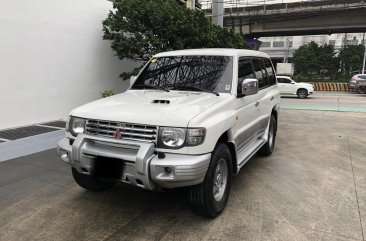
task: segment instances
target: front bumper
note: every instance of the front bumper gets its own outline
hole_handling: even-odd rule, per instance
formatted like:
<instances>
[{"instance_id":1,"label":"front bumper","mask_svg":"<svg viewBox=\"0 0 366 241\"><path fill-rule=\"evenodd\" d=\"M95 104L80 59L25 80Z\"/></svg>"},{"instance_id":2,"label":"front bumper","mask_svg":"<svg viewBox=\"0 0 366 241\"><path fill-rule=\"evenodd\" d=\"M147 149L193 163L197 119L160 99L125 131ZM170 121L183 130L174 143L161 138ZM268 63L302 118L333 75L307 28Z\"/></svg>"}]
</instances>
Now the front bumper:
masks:
<instances>
[{"instance_id":1,"label":"front bumper","mask_svg":"<svg viewBox=\"0 0 366 241\"><path fill-rule=\"evenodd\" d=\"M131 141L101 137L84 134L79 134L71 145L69 138L65 138L60 141L57 146L57 151L63 161L69 164L79 172L88 175L93 175L95 168L95 160L99 157L104 157L120 159L124 165L123 178L116 180L151 190L162 188L172 188L195 185L203 182L205 176L207 171L211 156L211 153L200 155L185 155L164 153L166 154L159 157L155 152L155 147L154 143Z\"/></svg>"}]
</instances>

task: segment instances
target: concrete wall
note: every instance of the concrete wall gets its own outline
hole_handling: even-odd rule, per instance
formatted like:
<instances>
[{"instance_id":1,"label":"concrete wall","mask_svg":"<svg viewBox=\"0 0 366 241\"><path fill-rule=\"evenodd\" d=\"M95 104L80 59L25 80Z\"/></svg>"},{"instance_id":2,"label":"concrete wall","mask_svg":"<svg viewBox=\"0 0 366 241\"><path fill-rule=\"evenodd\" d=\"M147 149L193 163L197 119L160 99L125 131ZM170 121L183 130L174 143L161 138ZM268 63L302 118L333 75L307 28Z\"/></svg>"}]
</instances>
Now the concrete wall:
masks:
<instances>
[{"instance_id":1,"label":"concrete wall","mask_svg":"<svg viewBox=\"0 0 366 241\"><path fill-rule=\"evenodd\" d=\"M135 64L131 62L122 62L115 57L108 41L102 41L102 21L107 15L112 6L112 2L105 0L34 0L30 1L18 0L0 0L0 7L0 129L65 118L70 110L80 105L100 98L100 90L104 88L114 88L120 92L127 88L128 83L121 80L118 75L125 70L133 68Z\"/></svg>"}]
</instances>

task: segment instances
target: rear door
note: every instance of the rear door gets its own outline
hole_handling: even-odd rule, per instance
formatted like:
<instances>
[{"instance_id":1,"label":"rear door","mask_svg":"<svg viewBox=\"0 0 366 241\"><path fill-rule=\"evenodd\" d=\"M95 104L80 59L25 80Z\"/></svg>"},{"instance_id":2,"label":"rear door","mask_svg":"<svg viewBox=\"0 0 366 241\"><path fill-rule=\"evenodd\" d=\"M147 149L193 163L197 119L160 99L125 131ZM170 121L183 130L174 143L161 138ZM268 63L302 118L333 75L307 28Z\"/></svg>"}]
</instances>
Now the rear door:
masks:
<instances>
[{"instance_id":1,"label":"rear door","mask_svg":"<svg viewBox=\"0 0 366 241\"><path fill-rule=\"evenodd\" d=\"M263 135L266 129L267 128L272 106L271 103L274 99L274 95L271 95L271 91L270 87L276 82L273 69L270 62L269 63L263 58L253 58L253 64L256 76L259 82L259 87L260 89L258 95L259 103L257 107L259 114L257 128L257 135ZM266 64L271 68L267 70Z\"/></svg>"}]
</instances>

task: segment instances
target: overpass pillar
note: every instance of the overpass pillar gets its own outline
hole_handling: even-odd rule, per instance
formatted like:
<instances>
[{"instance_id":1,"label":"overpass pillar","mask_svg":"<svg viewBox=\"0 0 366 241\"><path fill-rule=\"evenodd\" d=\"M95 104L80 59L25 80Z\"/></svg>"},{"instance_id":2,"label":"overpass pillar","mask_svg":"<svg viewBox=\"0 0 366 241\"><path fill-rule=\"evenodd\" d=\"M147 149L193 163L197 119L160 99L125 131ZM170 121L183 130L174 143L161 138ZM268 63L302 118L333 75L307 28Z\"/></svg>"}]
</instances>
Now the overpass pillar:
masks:
<instances>
[{"instance_id":1,"label":"overpass pillar","mask_svg":"<svg viewBox=\"0 0 366 241\"><path fill-rule=\"evenodd\" d=\"M221 27L223 27L224 9L224 1L222 0L212 0L212 23Z\"/></svg>"}]
</instances>

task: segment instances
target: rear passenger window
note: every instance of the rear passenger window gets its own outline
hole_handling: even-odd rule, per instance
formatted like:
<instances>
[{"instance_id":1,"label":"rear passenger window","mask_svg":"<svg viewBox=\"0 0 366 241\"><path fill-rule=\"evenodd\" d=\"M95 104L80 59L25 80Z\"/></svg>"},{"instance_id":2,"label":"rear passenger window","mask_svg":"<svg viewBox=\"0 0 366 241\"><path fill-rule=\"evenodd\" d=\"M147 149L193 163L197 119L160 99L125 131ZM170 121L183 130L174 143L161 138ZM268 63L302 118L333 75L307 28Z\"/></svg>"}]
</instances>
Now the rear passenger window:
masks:
<instances>
[{"instance_id":1,"label":"rear passenger window","mask_svg":"<svg viewBox=\"0 0 366 241\"><path fill-rule=\"evenodd\" d=\"M267 84L266 82L266 78L267 78L265 69L262 63L262 60L258 59L253 59L253 63L255 74L256 77L258 81L259 89L261 89L265 88Z\"/></svg>"},{"instance_id":2,"label":"rear passenger window","mask_svg":"<svg viewBox=\"0 0 366 241\"><path fill-rule=\"evenodd\" d=\"M238 79L241 80L247 79L250 78L254 78L253 67L252 68L252 63L251 59L241 59L239 60L238 71Z\"/></svg>"},{"instance_id":3,"label":"rear passenger window","mask_svg":"<svg viewBox=\"0 0 366 241\"><path fill-rule=\"evenodd\" d=\"M268 83L271 87L271 85L275 85L276 83L276 79L273 67L270 60L268 59L266 59L264 60L266 69L267 70L268 78L269 83Z\"/></svg>"}]
</instances>

